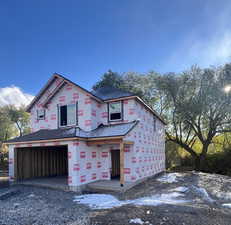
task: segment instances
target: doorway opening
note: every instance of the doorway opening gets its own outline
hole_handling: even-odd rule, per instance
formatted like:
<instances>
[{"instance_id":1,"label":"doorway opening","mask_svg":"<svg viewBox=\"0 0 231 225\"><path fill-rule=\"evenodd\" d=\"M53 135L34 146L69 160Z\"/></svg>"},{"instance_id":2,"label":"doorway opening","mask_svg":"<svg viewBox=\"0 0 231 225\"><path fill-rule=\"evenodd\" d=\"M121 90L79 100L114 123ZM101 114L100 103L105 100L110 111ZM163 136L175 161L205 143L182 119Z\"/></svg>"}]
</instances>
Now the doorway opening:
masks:
<instances>
[{"instance_id":1,"label":"doorway opening","mask_svg":"<svg viewBox=\"0 0 231 225\"><path fill-rule=\"evenodd\" d=\"M111 169L112 167L111 172L111 179L120 179L120 150L112 150L111 153L111 166L112 164Z\"/></svg>"}]
</instances>

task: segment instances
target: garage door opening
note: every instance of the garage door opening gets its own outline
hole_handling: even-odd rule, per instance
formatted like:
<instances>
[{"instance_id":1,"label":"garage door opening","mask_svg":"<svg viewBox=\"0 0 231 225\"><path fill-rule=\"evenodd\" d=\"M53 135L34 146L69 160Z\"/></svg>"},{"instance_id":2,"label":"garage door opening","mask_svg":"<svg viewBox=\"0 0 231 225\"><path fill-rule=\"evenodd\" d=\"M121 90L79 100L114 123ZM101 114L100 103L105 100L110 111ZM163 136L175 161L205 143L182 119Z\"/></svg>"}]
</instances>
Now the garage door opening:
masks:
<instances>
[{"instance_id":1,"label":"garage door opening","mask_svg":"<svg viewBox=\"0 0 231 225\"><path fill-rule=\"evenodd\" d=\"M15 177L18 181L27 179L36 178L47 177L68 176L68 146L45 146L43 147L37 147L15 148Z\"/></svg>"}]
</instances>

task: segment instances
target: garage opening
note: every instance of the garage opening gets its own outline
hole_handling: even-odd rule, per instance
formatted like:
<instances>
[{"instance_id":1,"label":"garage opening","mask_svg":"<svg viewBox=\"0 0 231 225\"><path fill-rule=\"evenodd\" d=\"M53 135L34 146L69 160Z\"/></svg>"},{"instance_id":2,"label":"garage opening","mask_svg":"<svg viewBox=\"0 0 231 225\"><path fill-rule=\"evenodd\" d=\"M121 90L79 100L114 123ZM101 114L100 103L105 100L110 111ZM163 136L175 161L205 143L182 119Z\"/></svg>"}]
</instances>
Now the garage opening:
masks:
<instances>
[{"instance_id":1,"label":"garage opening","mask_svg":"<svg viewBox=\"0 0 231 225\"><path fill-rule=\"evenodd\" d=\"M68 146L45 146L43 147L37 147L15 148L15 178L18 180L23 180L33 178L43 177L68 176Z\"/></svg>"}]
</instances>

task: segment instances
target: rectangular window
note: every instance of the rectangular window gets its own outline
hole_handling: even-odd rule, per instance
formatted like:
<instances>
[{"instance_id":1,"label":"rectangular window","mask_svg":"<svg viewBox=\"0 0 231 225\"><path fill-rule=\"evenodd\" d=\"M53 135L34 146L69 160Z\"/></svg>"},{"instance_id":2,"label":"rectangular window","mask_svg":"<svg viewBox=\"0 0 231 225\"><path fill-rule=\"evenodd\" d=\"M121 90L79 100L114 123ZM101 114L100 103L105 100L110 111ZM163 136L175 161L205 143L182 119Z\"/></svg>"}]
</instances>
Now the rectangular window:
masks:
<instances>
[{"instance_id":1,"label":"rectangular window","mask_svg":"<svg viewBox=\"0 0 231 225\"><path fill-rule=\"evenodd\" d=\"M120 101L118 102L113 102L109 103L108 109L109 107L109 121L118 121L122 120L122 102Z\"/></svg>"},{"instance_id":2,"label":"rectangular window","mask_svg":"<svg viewBox=\"0 0 231 225\"><path fill-rule=\"evenodd\" d=\"M37 120L45 120L45 110L44 109L41 109L37 110Z\"/></svg>"},{"instance_id":3,"label":"rectangular window","mask_svg":"<svg viewBox=\"0 0 231 225\"><path fill-rule=\"evenodd\" d=\"M64 105L59 107L59 114L60 126L69 126L76 125L77 118L76 117L76 104L72 104L68 105Z\"/></svg>"}]
</instances>

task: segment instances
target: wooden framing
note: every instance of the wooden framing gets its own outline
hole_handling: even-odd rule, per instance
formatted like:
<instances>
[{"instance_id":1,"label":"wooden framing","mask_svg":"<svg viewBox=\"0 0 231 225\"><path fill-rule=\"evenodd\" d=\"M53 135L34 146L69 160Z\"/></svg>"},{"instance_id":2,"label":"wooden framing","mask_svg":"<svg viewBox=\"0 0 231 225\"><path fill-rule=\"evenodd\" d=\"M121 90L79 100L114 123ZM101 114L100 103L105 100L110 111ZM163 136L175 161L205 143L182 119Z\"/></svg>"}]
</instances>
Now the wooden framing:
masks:
<instances>
[{"instance_id":1,"label":"wooden framing","mask_svg":"<svg viewBox=\"0 0 231 225\"><path fill-rule=\"evenodd\" d=\"M119 137L103 138L98 138L90 139L87 141L87 145L89 146L98 145L113 144L119 144L121 142L122 138L121 136L117 136Z\"/></svg>"},{"instance_id":2,"label":"wooden framing","mask_svg":"<svg viewBox=\"0 0 231 225\"><path fill-rule=\"evenodd\" d=\"M14 168L15 176L14 176L16 180L22 180L37 177L44 177L61 175L62 176L68 174L68 148L66 144L61 146L38 147L24 148L14 148L15 158L15 166Z\"/></svg>"},{"instance_id":3,"label":"wooden framing","mask_svg":"<svg viewBox=\"0 0 231 225\"><path fill-rule=\"evenodd\" d=\"M123 141L122 140L120 137L119 139L115 139L103 140L87 141L87 145L90 146L99 145L114 144L119 144ZM132 141L124 141L123 140L124 144L129 145L131 145L135 143Z\"/></svg>"},{"instance_id":4,"label":"wooden framing","mask_svg":"<svg viewBox=\"0 0 231 225\"><path fill-rule=\"evenodd\" d=\"M124 184L124 142L122 142L124 141L120 142L120 182L121 188Z\"/></svg>"},{"instance_id":5,"label":"wooden framing","mask_svg":"<svg viewBox=\"0 0 231 225\"><path fill-rule=\"evenodd\" d=\"M114 144L120 144L121 140L106 140L104 141L91 141L87 142L87 145L90 146L99 145Z\"/></svg>"},{"instance_id":6,"label":"wooden framing","mask_svg":"<svg viewBox=\"0 0 231 225\"><path fill-rule=\"evenodd\" d=\"M115 178L120 177L120 152L119 147L118 149L114 149L110 151L111 153L111 179Z\"/></svg>"},{"instance_id":7,"label":"wooden framing","mask_svg":"<svg viewBox=\"0 0 231 225\"><path fill-rule=\"evenodd\" d=\"M93 141L106 140L110 140L121 139L125 136L114 136L110 137L104 137L96 138L98 137L94 138L85 138L86 141Z\"/></svg>"}]
</instances>

